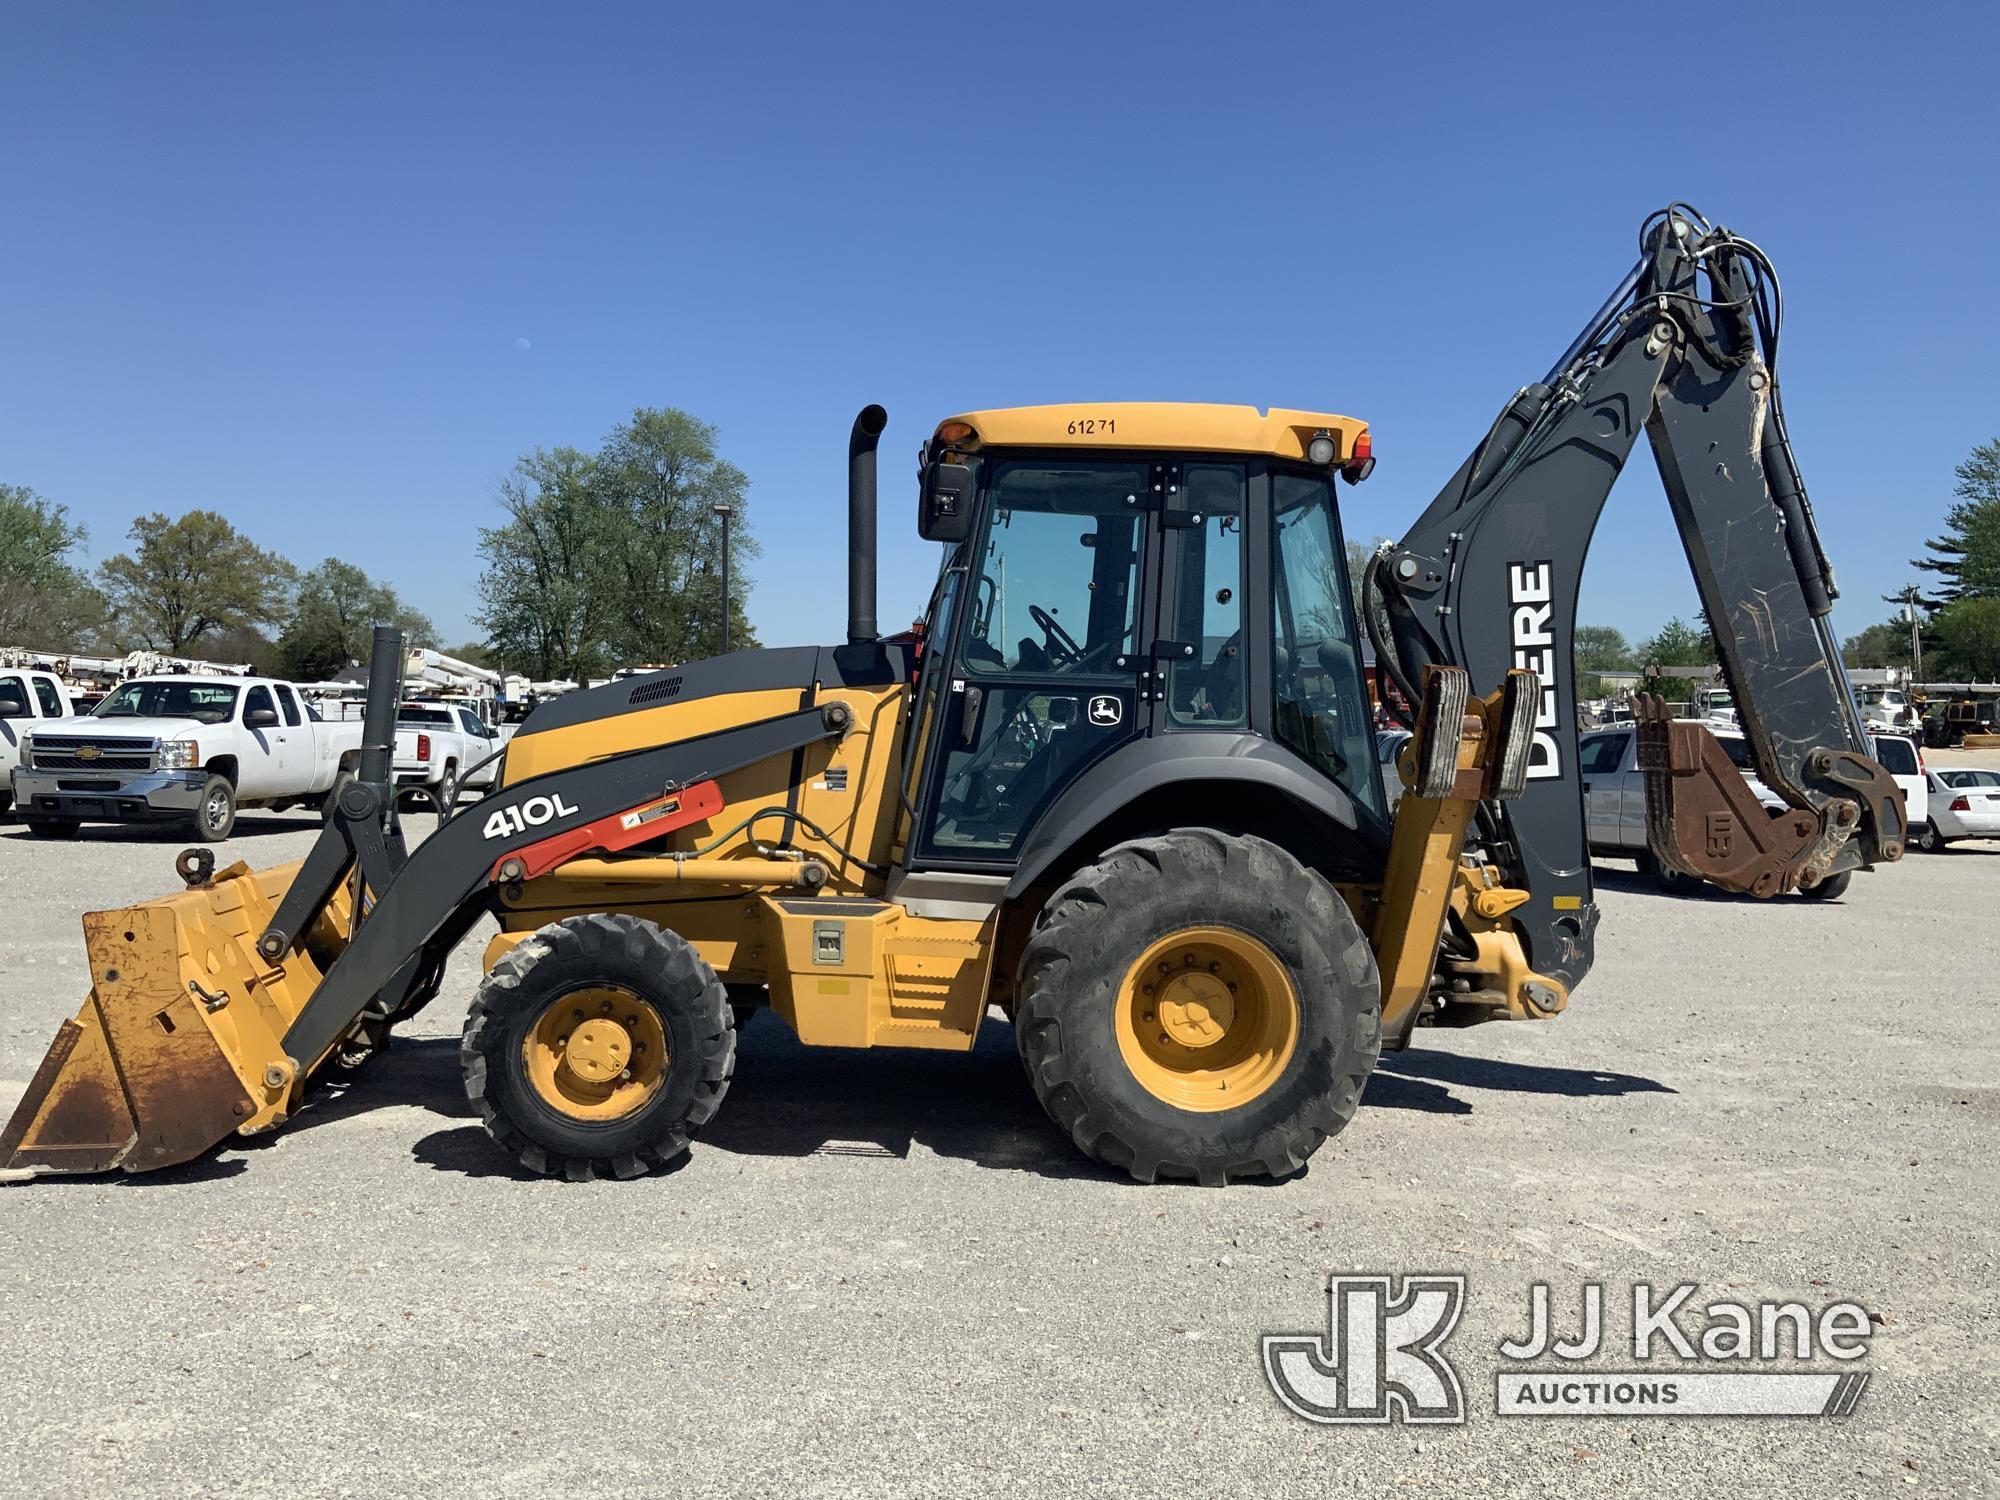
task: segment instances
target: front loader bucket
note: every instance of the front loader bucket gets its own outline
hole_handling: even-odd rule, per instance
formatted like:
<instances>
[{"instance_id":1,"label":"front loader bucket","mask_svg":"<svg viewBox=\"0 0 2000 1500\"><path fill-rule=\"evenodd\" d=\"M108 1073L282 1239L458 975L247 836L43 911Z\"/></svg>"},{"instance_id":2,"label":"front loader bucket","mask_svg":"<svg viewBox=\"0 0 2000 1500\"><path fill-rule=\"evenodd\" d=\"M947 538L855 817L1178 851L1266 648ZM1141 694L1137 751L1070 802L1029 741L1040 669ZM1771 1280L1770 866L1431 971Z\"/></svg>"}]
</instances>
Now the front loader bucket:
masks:
<instances>
[{"instance_id":1,"label":"front loader bucket","mask_svg":"<svg viewBox=\"0 0 2000 1500\"><path fill-rule=\"evenodd\" d=\"M344 888L297 949L275 965L258 958L255 943L299 867L297 863L252 873L240 862L178 895L83 917L93 988L74 1020L64 1022L0 1138L0 1169L38 1169L61 1172L142 1171L190 1160L234 1133L253 1134L284 1121L315 1059L289 1059L282 1045L286 1031L349 936L349 905Z\"/></svg>"}]
</instances>

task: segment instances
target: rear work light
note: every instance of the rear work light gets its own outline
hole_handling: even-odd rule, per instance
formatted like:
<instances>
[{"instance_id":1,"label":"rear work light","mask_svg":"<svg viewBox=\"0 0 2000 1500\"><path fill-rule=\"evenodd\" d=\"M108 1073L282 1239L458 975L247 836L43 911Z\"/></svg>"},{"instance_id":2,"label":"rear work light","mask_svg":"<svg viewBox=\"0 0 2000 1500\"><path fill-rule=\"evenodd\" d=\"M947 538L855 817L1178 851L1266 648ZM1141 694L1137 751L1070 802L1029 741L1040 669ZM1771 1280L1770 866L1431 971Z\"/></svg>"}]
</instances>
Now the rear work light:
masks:
<instances>
[{"instance_id":1,"label":"rear work light","mask_svg":"<svg viewBox=\"0 0 2000 1500\"><path fill-rule=\"evenodd\" d=\"M417 737L417 746L416 753L419 760L428 761L431 757L431 739L427 733L419 733Z\"/></svg>"},{"instance_id":2,"label":"rear work light","mask_svg":"<svg viewBox=\"0 0 2000 1500\"><path fill-rule=\"evenodd\" d=\"M1350 484L1358 484L1369 477L1375 465L1370 434L1363 432L1355 438L1351 453L1339 471L1343 479Z\"/></svg>"}]
</instances>

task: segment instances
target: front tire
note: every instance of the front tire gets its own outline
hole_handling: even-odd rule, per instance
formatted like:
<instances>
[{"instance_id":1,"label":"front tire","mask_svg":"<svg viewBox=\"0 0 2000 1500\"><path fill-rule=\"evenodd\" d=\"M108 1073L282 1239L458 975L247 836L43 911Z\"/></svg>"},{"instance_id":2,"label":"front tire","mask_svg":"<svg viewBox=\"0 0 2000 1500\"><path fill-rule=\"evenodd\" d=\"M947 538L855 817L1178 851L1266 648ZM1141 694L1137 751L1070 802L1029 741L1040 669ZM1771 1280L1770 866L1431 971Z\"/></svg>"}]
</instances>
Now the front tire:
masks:
<instances>
[{"instance_id":1,"label":"front tire","mask_svg":"<svg viewBox=\"0 0 2000 1500\"><path fill-rule=\"evenodd\" d=\"M1120 845L1070 879L1044 907L1021 958L1016 1041L1040 1103L1082 1151L1147 1183L1164 1176L1220 1185L1231 1178L1290 1175L1352 1118L1380 1050L1380 985L1372 954L1347 907L1327 882L1265 839L1189 829Z\"/></svg>"},{"instance_id":2,"label":"front tire","mask_svg":"<svg viewBox=\"0 0 2000 1500\"><path fill-rule=\"evenodd\" d=\"M48 840L67 841L77 839L81 826L80 820L61 818L24 817L23 821L32 837Z\"/></svg>"},{"instance_id":3,"label":"front tire","mask_svg":"<svg viewBox=\"0 0 2000 1500\"><path fill-rule=\"evenodd\" d=\"M692 1136L718 1109L733 1070L735 1033L723 984L685 939L641 918L598 913L546 925L497 963L472 1001L460 1048L465 1090L493 1139L531 1171L587 1182L602 1170L627 1179L669 1164L688 1152Z\"/></svg>"},{"instance_id":4,"label":"front tire","mask_svg":"<svg viewBox=\"0 0 2000 1500\"><path fill-rule=\"evenodd\" d=\"M236 818L236 798L233 786L226 776L215 774L209 776L202 789L199 802L190 824L194 838L200 843L218 843L226 841L231 836Z\"/></svg>"}]
</instances>

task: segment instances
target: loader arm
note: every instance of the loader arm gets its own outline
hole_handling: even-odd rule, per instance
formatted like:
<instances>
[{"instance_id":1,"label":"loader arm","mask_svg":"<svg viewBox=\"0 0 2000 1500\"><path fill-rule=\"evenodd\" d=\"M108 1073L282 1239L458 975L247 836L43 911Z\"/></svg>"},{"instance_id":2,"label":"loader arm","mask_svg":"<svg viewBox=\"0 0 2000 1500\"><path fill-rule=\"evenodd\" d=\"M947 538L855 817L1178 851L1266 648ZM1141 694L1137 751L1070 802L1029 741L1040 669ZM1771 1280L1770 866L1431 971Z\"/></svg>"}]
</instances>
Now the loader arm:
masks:
<instances>
[{"instance_id":1,"label":"loader arm","mask_svg":"<svg viewBox=\"0 0 2000 1500\"><path fill-rule=\"evenodd\" d=\"M429 997L448 955L505 890L580 856L625 851L720 810L716 778L845 733L854 721L848 704L835 701L685 739L603 757L519 781L452 818L406 856L389 811L390 786L368 759L304 862L256 876L239 865L215 873L205 850L188 851L178 863L189 890L163 901L85 918L96 987L75 1020L66 1024L0 1138L0 1168L141 1171L188 1160L234 1133L257 1133L287 1119L304 1082L339 1046L373 1023L381 1028ZM748 882L812 884L827 871L809 860L752 872L758 860L732 864ZM371 718L392 711L394 681L382 690L371 683ZM377 659L401 660L401 643L377 640Z\"/></svg>"},{"instance_id":2,"label":"loader arm","mask_svg":"<svg viewBox=\"0 0 2000 1500\"><path fill-rule=\"evenodd\" d=\"M1538 672L1542 688L1532 760L1519 798L1481 807L1474 843L1530 897L1512 915L1535 968L1573 988L1590 966L1596 917L1577 752L1573 643L1577 592L1591 536L1608 493L1643 429L1650 443L1760 778L1790 805L1784 813L1764 813L1705 728L1668 722L1657 700L1641 701L1640 734L1654 852L1673 867L1761 897L1815 884L1839 872L1900 858L1906 831L1900 792L1873 759L1827 617L1836 591L1786 434L1774 369L1781 311L1777 280L1761 250L1679 204L1646 221L1638 263L1545 378L1519 392L1406 536L1370 564L1365 592L1380 604L1391 638L1383 640L1375 606L1363 605L1380 656L1411 703L1424 666L1457 665L1488 686L1516 667Z\"/></svg>"}]
</instances>

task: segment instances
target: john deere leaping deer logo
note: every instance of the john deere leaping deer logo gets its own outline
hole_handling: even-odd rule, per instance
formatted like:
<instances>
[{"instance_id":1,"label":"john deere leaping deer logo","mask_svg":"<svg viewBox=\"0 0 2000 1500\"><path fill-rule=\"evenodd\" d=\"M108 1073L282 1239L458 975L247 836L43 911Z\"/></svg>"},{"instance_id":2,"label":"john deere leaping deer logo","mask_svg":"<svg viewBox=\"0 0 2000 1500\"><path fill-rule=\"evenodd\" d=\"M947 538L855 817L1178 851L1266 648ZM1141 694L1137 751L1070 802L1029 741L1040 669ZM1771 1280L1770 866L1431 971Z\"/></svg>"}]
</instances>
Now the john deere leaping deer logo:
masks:
<instances>
[{"instance_id":1,"label":"john deere leaping deer logo","mask_svg":"<svg viewBox=\"0 0 2000 1500\"><path fill-rule=\"evenodd\" d=\"M1115 695L1106 694L1092 697L1087 706L1088 721L1095 727L1114 727L1122 721L1123 711L1123 700Z\"/></svg>"}]
</instances>

